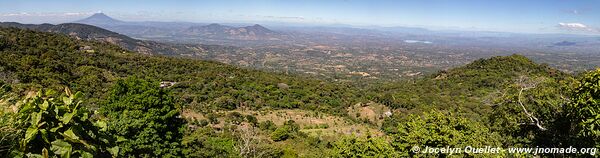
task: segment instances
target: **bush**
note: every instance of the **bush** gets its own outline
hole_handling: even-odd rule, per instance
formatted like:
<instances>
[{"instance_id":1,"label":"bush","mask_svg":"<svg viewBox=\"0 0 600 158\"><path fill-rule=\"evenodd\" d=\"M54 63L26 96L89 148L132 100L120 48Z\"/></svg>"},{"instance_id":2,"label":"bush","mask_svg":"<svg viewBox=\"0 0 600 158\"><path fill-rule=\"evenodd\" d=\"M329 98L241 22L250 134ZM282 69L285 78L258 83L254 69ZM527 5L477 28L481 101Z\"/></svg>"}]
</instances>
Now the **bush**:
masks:
<instances>
[{"instance_id":1,"label":"bush","mask_svg":"<svg viewBox=\"0 0 600 158\"><path fill-rule=\"evenodd\" d=\"M467 146L479 147L492 146L500 146L500 139L498 133L493 133L485 126L480 123L450 112L439 112L434 110L434 111L427 113L423 113L422 116L414 115L410 115L407 120L399 124L398 129L398 134L394 134L392 144L396 150L402 153L401 157L416 156L417 153L410 152L412 147L417 146L422 148L429 147L438 147L463 148ZM445 155L435 155L444 157ZM430 157L434 155L426 155Z\"/></svg>"},{"instance_id":2,"label":"bush","mask_svg":"<svg viewBox=\"0 0 600 158\"><path fill-rule=\"evenodd\" d=\"M271 134L271 139L274 141L282 141L288 139L290 136L290 131L289 127L285 126L283 126L278 128L273 132Z\"/></svg>"},{"instance_id":3,"label":"bush","mask_svg":"<svg viewBox=\"0 0 600 158\"><path fill-rule=\"evenodd\" d=\"M198 125L201 127L207 126L209 123L206 119L203 119L198 121Z\"/></svg>"},{"instance_id":4,"label":"bush","mask_svg":"<svg viewBox=\"0 0 600 158\"><path fill-rule=\"evenodd\" d=\"M275 141L282 141L292 137L298 134L300 128L298 124L296 124L293 120L289 120L285 122L284 125L278 128L273 132L271 134L271 139Z\"/></svg>"},{"instance_id":5,"label":"bush","mask_svg":"<svg viewBox=\"0 0 600 158\"><path fill-rule=\"evenodd\" d=\"M109 120L110 132L119 138L125 139L118 143L123 152L119 153L121 157L181 157L181 140L183 136L184 122L180 117L179 111L175 106L174 98L168 90L160 88L158 82L151 82L135 78L127 78L129 79L117 81L112 88L108 98L100 110Z\"/></svg>"},{"instance_id":6,"label":"bush","mask_svg":"<svg viewBox=\"0 0 600 158\"><path fill-rule=\"evenodd\" d=\"M228 119L228 121L234 124L238 125L242 122L244 121L244 116L238 112L232 112L227 115Z\"/></svg>"},{"instance_id":7,"label":"bush","mask_svg":"<svg viewBox=\"0 0 600 158\"><path fill-rule=\"evenodd\" d=\"M211 124L217 124L219 123L218 118L215 114L211 113L210 113L206 115L207 118Z\"/></svg>"},{"instance_id":8,"label":"bush","mask_svg":"<svg viewBox=\"0 0 600 158\"><path fill-rule=\"evenodd\" d=\"M576 85L571 97L572 102L567 106L570 118L574 127L574 133L577 138L574 145L587 148L592 147L600 148L600 125L600 69L588 73L582 77Z\"/></svg>"},{"instance_id":9,"label":"bush","mask_svg":"<svg viewBox=\"0 0 600 158\"><path fill-rule=\"evenodd\" d=\"M258 125L258 121L256 117L252 115L246 115L246 118L247 122L251 124L256 127Z\"/></svg>"},{"instance_id":10,"label":"bush","mask_svg":"<svg viewBox=\"0 0 600 158\"><path fill-rule=\"evenodd\" d=\"M15 113L2 109L5 107L0 107L0 157L9 157L9 151L11 151L15 146L16 148L17 143L20 142L19 136L21 135L23 131L18 128L16 121L16 117Z\"/></svg>"},{"instance_id":11,"label":"bush","mask_svg":"<svg viewBox=\"0 0 600 158\"><path fill-rule=\"evenodd\" d=\"M264 121L259 124L259 129L263 130L264 131L273 131L278 128L276 126L271 120L266 120L268 121Z\"/></svg>"},{"instance_id":12,"label":"bush","mask_svg":"<svg viewBox=\"0 0 600 158\"><path fill-rule=\"evenodd\" d=\"M237 156L234 146L235 142L233 138L222 134L220 135L216 133L212 128L208 127L202 127L204 128L199 128L192 133L185 136L182 142L184 148L183 153L186 157L233 157Z\"/></svg>"},{"instance_id":13,"label":"bush","mask_svg":"<svg viewBox=\"0 0 600 158\"><path fill-rule=\"evenodd\" d=\"M351 137L345 137L337 141L333 144L332 157L345 157L343 158L350 157L398 157L397 153L391 145L383 139L370 137L364 138L358 138L353 136Z\"/></svg>"},{"instance_id":14,"label":"bush","mask_svg":"<svg viewBox=\"0 0 600 158\"><path fill-rule=\"evenodd\" d=\"M82 102L78 100L82 95L81 93L71 94L67 88L66 95L60 99L51 98L48 94L44 95L40 91L36 96L25 98L19 108L18 117L18 124L22 125L26 131L19 144L18 150L13 153L12 157L22 157L25 155L31 156L48 157L60 156L61 157L93 157L91 156L106 157L115 156L119 153L119 148L110 144L115 143L105 133L107 130L107 124L102 121L91 122L91 114L84 108Z\"/></svg>"}]
</instances>

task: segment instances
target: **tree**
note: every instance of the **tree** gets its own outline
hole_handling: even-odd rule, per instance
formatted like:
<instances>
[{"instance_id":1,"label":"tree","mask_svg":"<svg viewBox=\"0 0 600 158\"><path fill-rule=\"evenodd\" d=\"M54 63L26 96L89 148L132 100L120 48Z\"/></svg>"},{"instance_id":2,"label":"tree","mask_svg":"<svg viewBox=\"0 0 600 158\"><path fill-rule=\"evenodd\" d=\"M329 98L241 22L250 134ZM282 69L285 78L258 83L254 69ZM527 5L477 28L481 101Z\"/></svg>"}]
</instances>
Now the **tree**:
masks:
<instances>
[{"instance_id":1,"label":"tree","mask_svg":"<svg viewBox=\"0 0 600 158\"><path fill-rule=\"evenodd\" d=\"M574 127L574 131L570 132L575 134L577 139L572 144L582 147L593 147L600 148L600 124L600 69L597 69L584 75L577 83L572 93L571 100L567 107L568 115Z\"/></svg>"},{"instance_id":2,"label":"tree","mask_svg":"<svg viewBox=\"0 0 600 158\"><path fill-rule=\"evenodd\" d=\"M563 122L563 108L567 101L566 97L568 92L564 82L553 78L545 77L533 77L521 76L515 80L515 83L507 86L504 90L494 93L496 99L492 105L492 111L489 116L490 129L501 134L504 139L502 139L504 146L510 146L523 147L528 146L533 147L537 146L554 147L561 147L559 143L564 137L560 136L564 127Z\"/></svg>"},{"instance_id":3,"label":"tree","mask_svg":"<svg viewBox=\"0 0 600 158\"><path fill-rule=\"evenodd\" d=\"M271 147L266 145L266 141L260 136L256 127L248 125L243 125L235 130L235 134L238 138L236 144L235 142L235 147L240 157L253 157L257 158L266 157L277 157L273 155L278 155L277 151L272 149Z\"/></svg>"},{"instance_id":4,"label":"tree","mask_svg":"<svg viewBox=\"0 0 600 158\"><path fill-rule=\"evenodd\" d=\"M344 137L337 141L333 145L332 156L335 157L351 158L372 157L398 157L397 153L391 145L386 141L384 139L372 137L363 138L359 138L353 136L349 137Z\"/></svg>"},{"instance_id":5,"label":"tree","mask_svg":"<svg viewBox=\"0 0 600 158\"><path fill-rule=\"evenodd\" d=\"M423 113L421 116L417 115L410 115L406 120L399 124L398 129L398 134L394 134L392 144L396 150L400 152L402 157L419 155L421 153L415 153L410 150L416 146L420 148L431 147L439 147L462 148L469 146L475 147L496 146L500 146L499 135L490 131L488 128L480 123L461 116L452 112L441 112L434 110L433 111ZM426 156L431 156L435 155L440 156L448 156L444 154L429 154Z\"/></svg>"},{"instance_id":6,"label":"tree","mask_svg":"<svg viewBox=\"0 0 600 158\"><path fill-rule=\"evenodd\" d=\"M160 88L158 83L130 77L124 80L117 81L110 92L108 98L101 109L101 113L105 115L109 120L109 131L124 141L118 143L122 150L119 156L150 157L181 157L181 140L183 136L184 125L184 121L180 118L179 111L176 107L174 99L167 89Z\"/></svg>"}]
</instances>

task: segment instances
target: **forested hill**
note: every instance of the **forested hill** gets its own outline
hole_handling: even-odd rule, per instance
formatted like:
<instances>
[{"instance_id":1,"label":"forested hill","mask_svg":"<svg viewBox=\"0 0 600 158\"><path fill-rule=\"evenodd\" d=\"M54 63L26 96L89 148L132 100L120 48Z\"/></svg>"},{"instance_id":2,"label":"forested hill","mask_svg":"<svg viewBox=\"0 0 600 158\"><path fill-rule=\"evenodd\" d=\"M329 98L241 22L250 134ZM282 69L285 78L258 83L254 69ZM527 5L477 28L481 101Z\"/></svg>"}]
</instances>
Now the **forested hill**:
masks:
<instances>
[{"instance_id":1,"label":"forested hill","mask_svg":"<svg viewBox=\"0 0 600 158\"><path fill-rule=\"evenodd\" d=\"M39 85L38 88L45 87L59 89L63 86L68 86L85 93L92 98L101 99L115 80L129 76L137 76L158 81L176 82L174 89L182 98L186 105L194 108L203 109L199 106L217 106L208 109L235 109L241 106L257 109L266 107L279 108L298 108L339 113L344 107L361 102L373 101L386 104L394 108L407 108L427 106L438 104L443 105L457 103L437 97L460 97L482 89L492 91L498 89L500 85L506 86L520 76L566 76L562 73L544 65L539 65L520 55L478 60L465 66L441 72L434 77L418 79L416 84L404 84L400 83L376 84L368 86L374 90L362 91L342 83L330 83L298 76L289 76L237 68L219 63L187 59L143 55L128 51L106 43L74 39L65 35L46 33L10 28L3 28L1 41L3 41L1 61L2 76L6 82ZM480 99L476 97L472 104L478 104Z\"/></svg>"},{"instance_id":2,"label":"forested hill","mask_svg":"<svg viewBox=\"0 0 600 158\"><path fill-rule=\"evenodd\" d=\"M497 88L521 76L543 76L555 78L566 78L568 75L556 69L550 67L546 64L538 64L523 56L517 54L509 56L500 56L487 59L479 59L466 65L446 71L443 71L433 75L435 79L442 80L454 84L465 84L473 88Z\"/></svg>"},{"instance_id":3,"label":"forested hill","mask_svg":"<svg viewBox=\"0 0 600 158\"><path fill-rule=\"evenodd\" d=\"M0 27L13 27L17 28L34 30L44 32L48 32L59 33L69 35L78 38L86 40L91 40L104 41L112 43L123 47L129 49L135 49L136 45L139 45L138 42L142 42L124 35L113 32L94 26L82 24L72 23L67 23L55 25L51 24L42 24L38 25L34 24L22 24L14 22L0 22Z\"/></svg>"},{"instance_id":4,"label":"forested hill","mask_svg":"<svg viewBox=\"0 0 600 158\"><path fill-rule=\"evenodd\" d=\"M90 99L95 100L103 98L108 89L116 80L130 76L135 76L156 81L175 82L173 89L184 105L199 109L234 109L242 106L253 109L257 109L265 107L280 108L293 108L316 109L324 111L331 111L340 110L342 105L349 105L359 98L352 94L348 85L332 84L317 80L239 68L214 62L160 56L144 55L129 51L107 43L74 39L65 35L12 28L1 28L0 33L1 46L0 65L0 78L6 82L37 87L37 89L44 87L59 90L66 86L71 87L75 90L84 92Z\"/></svg>"}]
</instances>

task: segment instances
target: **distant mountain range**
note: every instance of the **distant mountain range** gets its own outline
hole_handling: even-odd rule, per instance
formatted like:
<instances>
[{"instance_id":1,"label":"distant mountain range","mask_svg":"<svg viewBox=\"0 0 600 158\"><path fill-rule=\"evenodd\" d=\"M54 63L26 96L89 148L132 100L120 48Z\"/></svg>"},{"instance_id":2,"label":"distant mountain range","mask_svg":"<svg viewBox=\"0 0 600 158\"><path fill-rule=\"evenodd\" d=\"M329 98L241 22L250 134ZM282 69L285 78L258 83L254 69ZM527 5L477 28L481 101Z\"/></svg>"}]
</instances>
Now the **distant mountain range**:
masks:
<instances>
[{"instance_id":1,"label":"distant mountain range","mask_svg":"<svg viewBox=\"0 0 600 158\"><path fill-rule=\"evenodd\" d=\"M252 26L240 27L236 27L228 26L217 24L210 24L203 26L193 26L181 32L181 34L189 36L195 36L208 38L221 39L249 40L278 40L280 35L280 34L274 31L268 29L260 25L256 24Z\"/></svg>"},{"instance_id":2,"label":"distant mountain range","mask_svg":"<svg viewBox=\"0 0 600 158\"><path fill-rule=\"evenodd\" d=\"M109 30L140 38L150 37L154 38L159 37L174 37L172 36L198 39L199 38L209 40L279 40L285 36L275 31L269 29L257 24L251 26L237 27L218 24L209 24L181 22L130 22L118 20L110 17L102 13L97 13L89 17L81 20L75 21L72 23L78 23L92 25L108 29Z\"/></svg>"},{"instance_id":3,"label":"distant mountain range","mask_svg":"<svg viewBox=\"0 0 600 158\"><path fill-rule=\"evenodd\" d=\"M75 23L68 23L55 25L49 24L42 24L38 25L32 24L22 24L14 22L0 22L0 27L11 27L46 32L65 34L78 39L100 41L118 45L126 49L144 54L178 55L192 55L204 52L208 49L222 49L225 48L221 46L194 44L183 44L163 43L152 41L142 40L136 39L95 26ZM101 22L114 21L112 20L98 15L94 15L97 19L83 19L89 21Z\"/></svg>"}]
</instances>

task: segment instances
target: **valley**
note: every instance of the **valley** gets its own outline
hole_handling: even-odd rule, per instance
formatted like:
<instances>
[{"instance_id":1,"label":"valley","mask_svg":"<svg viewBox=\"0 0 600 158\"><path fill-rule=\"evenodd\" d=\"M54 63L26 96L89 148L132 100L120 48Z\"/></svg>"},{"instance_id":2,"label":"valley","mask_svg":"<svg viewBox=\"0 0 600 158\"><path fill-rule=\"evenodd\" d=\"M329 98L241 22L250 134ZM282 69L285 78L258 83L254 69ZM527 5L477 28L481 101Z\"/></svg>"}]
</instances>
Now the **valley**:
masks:
<instances>
[{"instance_id":1,"label":"valley","mask_svg":"<svg viewBox=\"0 0 600 158\"><path fill-rule=\"evenodd\" d=\"M187 23L126 22L114 19L104 14L96 14L88 18L76 22L93 25L140 39L180 45L179 50L161 50L159 54L179 55L206 60L212 60L240 66L284 73L293 73L306 74L333 80L397 80L413 78L458 66L463 65L480 58L486 58L498 55L523 54L537 62L547 63L564 71L573 73L591 69L600 64L593 38L583 36L579 37L567 37L561 39L583 41L580 50L555 45L552 41L565 42L559 38L548 35L543 35L505 34L496 35L492 33L480 35L469 35L470 32L460 33L451 33L423 30L419 33L411 33L401 29L380 28L376 29L346 28L295 28L277 27L273 30L257 25L234 24L240 27L217 24ZM528 43L528 38L542 38L545 43ZM134 31L130 29L121 29L126 27L139 28ZM209 49L206 45L212 45Z\"/></svg>"}]
</instances>

